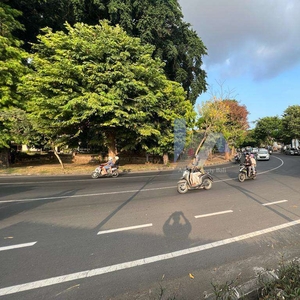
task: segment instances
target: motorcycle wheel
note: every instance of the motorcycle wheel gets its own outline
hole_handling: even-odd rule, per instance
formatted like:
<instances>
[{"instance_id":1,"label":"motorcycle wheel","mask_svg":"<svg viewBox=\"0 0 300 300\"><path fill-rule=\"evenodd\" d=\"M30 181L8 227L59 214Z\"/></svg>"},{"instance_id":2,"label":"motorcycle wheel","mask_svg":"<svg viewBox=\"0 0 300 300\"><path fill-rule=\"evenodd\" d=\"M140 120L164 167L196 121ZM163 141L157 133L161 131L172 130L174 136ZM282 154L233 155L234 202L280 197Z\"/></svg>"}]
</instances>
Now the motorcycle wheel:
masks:
<instances>
[{"instance_id":1,"label":"motorcycle wheel","mask_svg":"<svg viewBox=\"0 0 300 300\"><path fill-rule=\"evenodd\" d=\"M112 177L116 178L117 177L119 176L119 172L117 170L112 173Z\"/></svg>"},{"instance_id":2,"label":"motorcycle wheel","mask_svg":"<svg viewBox=\"0 0 300 300\"><path fill-rule=\"evenodd\" d=\"M211 189L212 185L212 181L209 179L204 179L203 186L205 190L207 190Z\"/></svg>"},{"instance_id":3,"label":"motorcycle wheel","mask_svg":"<svg viewBox=\"0 0 300 300\"><path fill-rule=\"evenodd\" d=\"M182 182L178 183L177 188L178 193L183 194L185 194L188 190L188 186L186 181L184 182Z\"/></svg>"},{"instance_id":4,"label":"motorcycle wheel","mask_svg":"<svg viewBox=\"0 0 300 300\"><path fill-rule=\"evenodd\" d=\"M92 178L95 179L99 178L99 173L94 171L91 175Z\"/></svg>"},{"instance_id":5,"label":"motorcycle wheel","mask_svg":"<svg viewBox=\"0 0 300 300\"><path fill-rule=\"evenodd\" d=\"M240 182L244 182L246 178L245 174L244 173L240 173L239 172L238 179Z\"/></svg>"}]
</instances>

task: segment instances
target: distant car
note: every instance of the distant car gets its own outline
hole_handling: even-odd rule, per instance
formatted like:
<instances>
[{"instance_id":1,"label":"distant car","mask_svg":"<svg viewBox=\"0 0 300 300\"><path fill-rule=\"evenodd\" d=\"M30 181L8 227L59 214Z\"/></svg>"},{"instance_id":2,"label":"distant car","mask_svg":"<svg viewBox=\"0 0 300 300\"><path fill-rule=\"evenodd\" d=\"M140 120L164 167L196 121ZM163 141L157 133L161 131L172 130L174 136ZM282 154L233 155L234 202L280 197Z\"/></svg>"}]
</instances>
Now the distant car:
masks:
<instances>
[{"instance_id":1,"label":"distant car","mask_svg":"<svg viewBox=\"0 0 300 300\"><path fill-rule=\"evenodd\" d=\"M259 149L258 150L258 151L256 155L256 159L259 160L267 160L267 162L270 158L270 155L268 150L263 148Z\"/></svg>"},{"instance_id":2,"label":"distant car","mask_svg":"<svg viewBox=\"0 0 300 300\"><path fill-rule=\"evenodd\" d=\"M290 155L297 155L298 153L297 149L293 148L289 148L285 150L285 154Z\"/></svg>"},{"instance_id":3,"label":"distant car","mask_svg":"<svg viewBox=\"0 0 300 300\"><path fill-rule=\"evenodd\" d=\"M252 148L251 154L252 153L253 154L257 154L257 153L259 149L257 148Z\"/></svg>"}]
</instances>

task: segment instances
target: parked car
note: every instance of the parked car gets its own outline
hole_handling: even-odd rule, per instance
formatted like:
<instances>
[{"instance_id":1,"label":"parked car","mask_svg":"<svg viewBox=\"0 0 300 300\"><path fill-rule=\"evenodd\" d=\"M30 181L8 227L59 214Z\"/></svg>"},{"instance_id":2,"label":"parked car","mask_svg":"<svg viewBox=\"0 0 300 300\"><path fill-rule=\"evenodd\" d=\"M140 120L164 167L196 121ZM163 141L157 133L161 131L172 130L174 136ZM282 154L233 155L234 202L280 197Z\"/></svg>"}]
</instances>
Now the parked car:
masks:
<instances>
[{"instance_id":1,"label":"parked car","mask_svg":"<svg viewBox=\"0 0 300 300\"><path fill-rule=\"evenodd\" d=\"M295 148L289 148L285 150L285 154L290 155L299 155L299 150Z\"/></svg>"},{"instance_id":2,"label":"parked car","mask_svg":"<svg viewBox=\"0 0 300 300\"><path fill-rule=\"evenodd\" d=\"M256 155L256 159L259 160L267 160L267 162L270 158L270 155L268 150L263 148L260 148L257 153Z\"/></svg>"},{"instance_id":3,"label":"parked car","mask_svg":"<svg viewBox=\"0 0 300 300\"><path fill-rule=\"evenodd\" d=\"M293 149L294 155L300 155L300 153L299 149L295 148Z\"/></svg>"}]
</instances>

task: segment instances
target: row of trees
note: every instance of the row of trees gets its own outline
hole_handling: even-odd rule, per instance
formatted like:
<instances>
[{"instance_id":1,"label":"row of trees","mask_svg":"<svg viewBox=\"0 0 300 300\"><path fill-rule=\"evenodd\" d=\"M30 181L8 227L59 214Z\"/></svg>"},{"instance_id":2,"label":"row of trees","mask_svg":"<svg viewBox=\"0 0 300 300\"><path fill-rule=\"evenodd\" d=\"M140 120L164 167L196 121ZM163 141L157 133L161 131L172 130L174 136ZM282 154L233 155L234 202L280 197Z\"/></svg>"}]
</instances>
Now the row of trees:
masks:
<instances>
[{"instance_id":1,"label":"row of trees","mask_svg":"<svg viewBox=\"0 0 300 300\"><path fill-rule=\"evenodd\" d=\"M250 130L243 144L246 145L251 145L255 146L260 145L272 145L274 141L279 142L285 144L291 144L292 139L300 139L300 105L291 105L283 112L282 116L274 116L261 118L256 121L255 128L252 130Z\"/></svg>"},{"instance_id":2,"label":"row of trees","mask_svg":"<svg viewBox=\"0 0 300 300\"><path fill-rule=\"evenodd\" d=\"M183 22L183 17L177 0L150 1L86 0L80 1L56 0L10 0L8 4L0 3L0 51L2 59L0 66L0 148L9 148L11 142L33 145L64 146L77 147L80 141L89 141L90 145L106 146L110 155L115 155L117 151L130 149L147 151L153 153L166 156L174 151L174 123L178 120L184 120L186 127L203 134L199 147L211 132L222 133L231 146L238 146L244 138L248 127L246 107L231 99L224 100L214 97L199 107L199 118L193 108L197 96L206 89L205 72L201 69L202 57L207 51L201 40L187 23Z\"/></svg>"},{"instance_id":3,"label":"row of trees","mask_svg":"<svg viewBox=\"0 0 300 300\"><path fill-rule=\"evenodd\" d=\"M198 95L206 90L206 74L201 68L202 56L206 54L206 49L201 40L189 24L183 21L183 16L177 0L161 1L115 1L86 0L80 1L56 0L12 0L0 3L0 51L2 60L0 67L0 148L9 148L11 141L17 143L48 145L52 147L66 145L76 147L83 140L93 144L107 147L110 155L116 154L116 141L119 150L141 149L162 155L170 153L173 148L173 125L175 119L184 118L190 128L195 118L193 106Z\"/></svg>"}]
</instances>

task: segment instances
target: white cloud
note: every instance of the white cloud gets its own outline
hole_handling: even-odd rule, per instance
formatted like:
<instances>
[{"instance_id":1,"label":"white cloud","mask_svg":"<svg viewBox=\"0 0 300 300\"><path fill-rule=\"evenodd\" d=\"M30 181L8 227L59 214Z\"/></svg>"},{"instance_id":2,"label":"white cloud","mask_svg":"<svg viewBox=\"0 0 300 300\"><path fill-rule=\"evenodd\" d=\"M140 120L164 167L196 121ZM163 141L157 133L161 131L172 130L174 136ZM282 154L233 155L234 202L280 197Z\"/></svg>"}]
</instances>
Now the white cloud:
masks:
<instances>
[{"instance_id":1,"label":"white cloud","mask_svg":"<svg viewBox=\"0 0 300 300\"><path fill-rule=\"evenodd\" d=\"M300 0L179 0L184 16L185 21L189 22L203 41L208 50L208 55L204 59L206 70L213 68L221 68L224 77L232 77L244 75L248 75L257 80L274 77L295 65L299 64L300 60Z\"/></svg>"}]
</instances>

